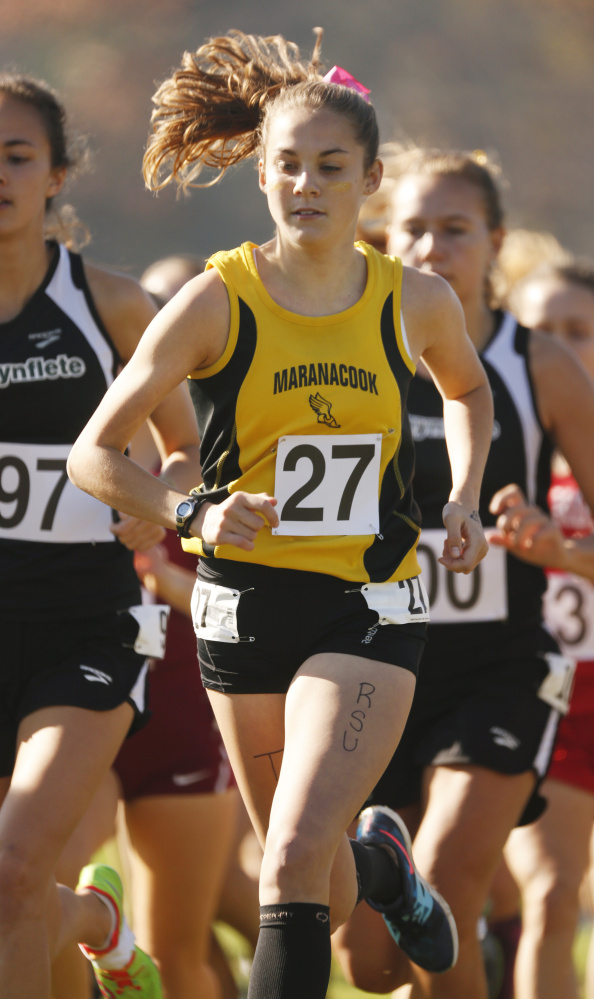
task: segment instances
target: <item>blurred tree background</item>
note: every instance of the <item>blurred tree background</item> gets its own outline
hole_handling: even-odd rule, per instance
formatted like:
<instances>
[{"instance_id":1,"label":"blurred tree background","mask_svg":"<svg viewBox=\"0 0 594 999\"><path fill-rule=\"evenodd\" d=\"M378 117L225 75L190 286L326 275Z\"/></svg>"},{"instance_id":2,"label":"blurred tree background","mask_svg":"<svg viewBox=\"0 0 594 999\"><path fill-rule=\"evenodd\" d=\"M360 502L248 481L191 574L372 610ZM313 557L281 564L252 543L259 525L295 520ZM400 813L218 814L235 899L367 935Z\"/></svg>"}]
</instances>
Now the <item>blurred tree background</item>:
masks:
<instances>
[{"instance_id":1,"label":"blurred tree background","mask_svg":"<svg viewBox=\"0 0 594 999\"><path fill-rule=\"evenodd\" d=\"M74 130L89 137L93 155L93 171L75 181L66 194L94 235L87 256L137 274L156 257L175 252L206 254L249 238L259 242L269 236L271 226L253 169L246 163L217 187L180 198L169 188L156 197L144 190L140 172L154 89L177 64L183 49L195 50L205 39L234 27L260 34L281 33L297 43L306 57L312 51L314 25L325 27L323 59L327 68L338 62L371 88L384 139L408 137L416 141L496 152L503 168L509 224L552 230L565 245L577 252L594 255L594 203L592 177L594 158L594 6L591 0L300 0L292 5L269 0L47 0L0 0L0 66L42 77L59 90L66 103Z\"/></svg>"}]
</instances>

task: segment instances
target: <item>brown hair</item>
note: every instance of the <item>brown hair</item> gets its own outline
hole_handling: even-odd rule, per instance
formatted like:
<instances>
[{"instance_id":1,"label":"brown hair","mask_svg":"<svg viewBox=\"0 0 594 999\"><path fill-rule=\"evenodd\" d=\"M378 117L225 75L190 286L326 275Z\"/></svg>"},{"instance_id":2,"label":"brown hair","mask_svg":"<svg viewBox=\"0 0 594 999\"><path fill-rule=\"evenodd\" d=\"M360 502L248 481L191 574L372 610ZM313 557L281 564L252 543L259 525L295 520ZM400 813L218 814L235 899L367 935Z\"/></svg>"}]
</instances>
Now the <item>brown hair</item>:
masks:
<instances>
[{"instance_id":1,"label":"brown hair","mask_svg":"<svg viewBox=\"0 0 594 999\"><path fill-rule=\"evenodd\" d=\"M576 258L567 253L563 257L557 260L550 260L543 263L530 272L514 287L511 297L511 304L519 307L522 294L527 287L536 282L543 280L558 279L569 284L583 288L594 295L594 261L584 258Z\"/></svg>"},{"instance_id":2,"label":"brown hair","mask_svg":"<svg viewBox=\"0 0 594 999\"><path fill-rule=\"evenodd\" d=\"M504 225L504 212L501 194L501 169L482 149L470 152L394 144L383 146L381 152L387 183L395 188L400 179L408 175L434 175L458 178L477 188L482 197L487 228L492 232ZM501 302L496 290L499 283L495 272L485 275L485 299L490 307L497 307Z\"/></svg>"},{"instance_id":3,"label":"brown hair","mask_svg":"<svg viewBox=\"0 0 594 999\"><path fill-rule=\"evenodd\" d=\"M347 117L352 125L357 141L365 149L365 169L369 168L377 157L379 136L374 108L355 91L322 79L320 63L322 28L315 28L316 42L310 63L301 62L298 46L279 35L268 37L249 35L237 30L230 31L226 36L210 39L193 54L185 52L180 68L161 84L153 98L155 106L151 119L151 132L143 162L143 172L147 188L158 191L174 179L181 188L209 186L219 181L229 167L260 153L265 143L267 127L273 110L302 107L313 110L327 108ZM219 171L210 182L196 183L203 166Z\"/></svg>"},{"instance_id":4,"label":"brown hair","mask_svg":"<svg viewBox=\"0 0 594 999\"><path fill-rule=\"evenodd\" d=\"M536 270L546 265L567 262L571 257L551 232L516 228L507 231L498 257L496 270L494 275L496 292L500 301L509 302L515 287Z\"/></svg>"},{"instance_id":5,"label":"brown hair","mask_svg":"<svg viewBox=\"0 0 594 999\"><path fill-rule=\"evenodd\" d=\"M504 224L504 214L500 186L501 169L482 149L468 152L435 148L423 148L410 145L404 146L393 143L382 146L382 157L385 167L385 176L395 184L402 176L413 174L457 177L480 189L483 199L487 226L491 232Z\"/></svg>"},{"instance_id":6,"label":"brown hair","mask_svg":"<svg viewBox=\"0 0 594 999\"><path fill-rule=\"evenodd\" d=\"M88 156L85 142L80 137L73 141L68 134L66 111L55 92L44 82L16 73L0 72L0 93L12 98L36 111L44 127L50 148L50 160L52 169L66 168L71 176L86 165ZM53 204L54 198L49 198L46 202L46 236L55 238L73 248L86 244L90 237L87 229L77 218L74 209L68 205L64 205L58 211Z\"/></svg>"}]
</instances>

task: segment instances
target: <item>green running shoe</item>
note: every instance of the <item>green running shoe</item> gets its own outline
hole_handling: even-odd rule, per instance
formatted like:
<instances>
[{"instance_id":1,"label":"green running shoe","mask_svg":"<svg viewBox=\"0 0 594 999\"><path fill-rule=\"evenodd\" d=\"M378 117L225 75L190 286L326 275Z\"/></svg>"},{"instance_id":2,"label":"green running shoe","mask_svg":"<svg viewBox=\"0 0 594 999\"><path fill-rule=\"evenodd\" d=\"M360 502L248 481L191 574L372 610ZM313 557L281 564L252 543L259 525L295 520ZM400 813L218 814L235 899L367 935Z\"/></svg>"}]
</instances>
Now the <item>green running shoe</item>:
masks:
<instances>
[{"instance_id":1,"label":"green running shoe","mask_svg":"<svg viewBox=\"0 0 594 999\"><path fill-rule=\"evenodd\" d=\"M100 950L94 950L85 945L80 945L82 950L91 961L96 980L101 994L106 999L162 999L162 989L159 973L150 957L136 945L131 957L125 967L118 969L106 969L97 966L97 960L105 956L118 945L121 930L130 933L123 911L123 889L120 877L114 869L105 865L92 864L85 867L81 873L78 885L79 889L89 889L110 901L116 914L116 925L107 946Z\"/></svg>"}]
</instances>

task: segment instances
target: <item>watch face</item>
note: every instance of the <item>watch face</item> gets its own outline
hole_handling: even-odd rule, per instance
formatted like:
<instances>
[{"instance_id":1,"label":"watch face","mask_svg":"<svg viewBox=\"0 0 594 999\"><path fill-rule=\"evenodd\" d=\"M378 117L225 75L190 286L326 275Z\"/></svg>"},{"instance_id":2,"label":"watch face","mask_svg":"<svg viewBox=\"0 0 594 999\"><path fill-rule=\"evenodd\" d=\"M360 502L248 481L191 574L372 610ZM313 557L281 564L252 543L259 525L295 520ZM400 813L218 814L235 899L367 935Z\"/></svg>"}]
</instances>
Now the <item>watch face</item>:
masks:
<instances>
[{"instance_id":1,"label":"watch face","mask_svg":"<svg viewBox=\"0 0 594 999\"><path fill-rule=\"evenodd\" d=\"M176 508L176 516L179 518L184 518L193 511L193 505L191 501L181 501Z\"/></svg>"}]
</instances>

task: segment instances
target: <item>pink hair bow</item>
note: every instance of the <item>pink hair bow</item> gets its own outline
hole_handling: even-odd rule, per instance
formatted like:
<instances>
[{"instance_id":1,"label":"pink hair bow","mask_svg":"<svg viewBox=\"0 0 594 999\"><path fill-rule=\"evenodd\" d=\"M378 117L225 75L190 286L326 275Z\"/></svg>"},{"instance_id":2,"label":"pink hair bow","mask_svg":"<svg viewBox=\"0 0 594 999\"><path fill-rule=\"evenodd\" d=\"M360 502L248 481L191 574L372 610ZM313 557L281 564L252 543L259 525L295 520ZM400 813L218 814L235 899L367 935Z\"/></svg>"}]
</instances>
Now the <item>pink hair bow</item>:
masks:
<instances>
[{"instance_id":1,"label":"pink hair bow","mask_svg":"<svg viewBox=\"0 0 594 999\"><path fill-rule=\"evenodd\" d=\"M338 66L334 66L323 78L325 82L330 82L341 85L356 91L368 102L370 90L357 81L348 71Z\"/></svg>"}]
</instances>

